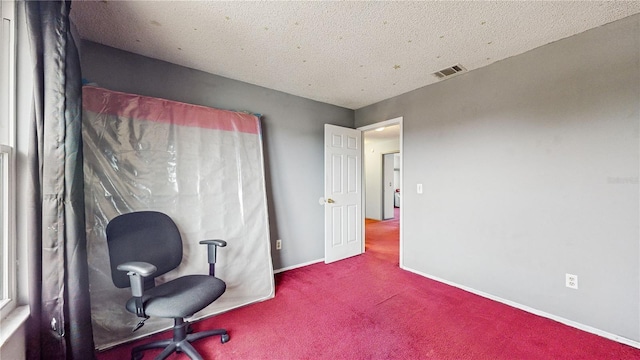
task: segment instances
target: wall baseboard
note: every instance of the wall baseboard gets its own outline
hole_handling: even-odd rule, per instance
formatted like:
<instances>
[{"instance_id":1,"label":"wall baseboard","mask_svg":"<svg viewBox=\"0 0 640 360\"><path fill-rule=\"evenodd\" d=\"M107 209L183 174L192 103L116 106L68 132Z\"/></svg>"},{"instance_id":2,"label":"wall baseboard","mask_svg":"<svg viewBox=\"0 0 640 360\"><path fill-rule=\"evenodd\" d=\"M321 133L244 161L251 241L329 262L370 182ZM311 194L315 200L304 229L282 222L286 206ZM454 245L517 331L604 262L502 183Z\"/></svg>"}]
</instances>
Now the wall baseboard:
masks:
<instances>
[{"instance_id":1,"label":"wall baseboard","mask_svg":"<svg viewBox=\"0 0 640 360\"><path fill-rule=\"evenodd\" d=\"M307 262L291 266L278 269L274 269L274 274L280 273L286 271L292 270L298 268L314 264L324 261L324 257L320 259L314 260Z\"/></svg>"},{"instance_id":2,"label":"wall baseboard","mask_svg":"<svg viewBox=\"0 0 640 360\"><path fill-rule=\"evenodd\" d=\"M515 308L546 318L556 321L571 327L597 335L614 341L640 349L640 342L629 339L583 324L555 315L509 300L505 299L462 285L434 276L403 266L401 266L402 269L438 282L455 287L485 298L496 301Z\"/></svg>"}]
</instances>

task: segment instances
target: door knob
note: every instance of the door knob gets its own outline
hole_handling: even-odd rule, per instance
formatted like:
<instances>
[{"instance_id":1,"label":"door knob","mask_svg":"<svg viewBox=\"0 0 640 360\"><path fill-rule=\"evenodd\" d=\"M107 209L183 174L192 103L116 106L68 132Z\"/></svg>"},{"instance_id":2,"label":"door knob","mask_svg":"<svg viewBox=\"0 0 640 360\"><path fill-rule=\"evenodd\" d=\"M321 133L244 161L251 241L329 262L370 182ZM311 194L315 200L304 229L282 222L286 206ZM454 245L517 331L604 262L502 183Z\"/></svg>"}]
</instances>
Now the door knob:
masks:
<instances>
[{"instance_id":1,"label":"door knob","mask_svg":"<svg viewBox=\"0 0 640 360\"><path fill-rule=\"evenodd\" d=\"M328 200L327 198L327 203L335 203L335 201L333 199L329 198Z\"/></svg>"}]
</instances>

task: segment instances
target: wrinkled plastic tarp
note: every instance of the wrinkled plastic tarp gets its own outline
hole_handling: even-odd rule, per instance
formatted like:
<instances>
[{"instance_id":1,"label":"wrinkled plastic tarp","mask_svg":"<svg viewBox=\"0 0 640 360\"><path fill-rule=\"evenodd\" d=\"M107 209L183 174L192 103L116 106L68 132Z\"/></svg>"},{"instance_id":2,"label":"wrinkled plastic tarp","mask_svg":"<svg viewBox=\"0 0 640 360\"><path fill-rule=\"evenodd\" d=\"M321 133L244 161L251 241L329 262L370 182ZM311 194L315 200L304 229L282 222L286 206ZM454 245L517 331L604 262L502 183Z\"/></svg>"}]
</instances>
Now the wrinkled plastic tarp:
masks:
<instances>
[{"instance_id":1,"label":"wrinkled plastic tarp","mask_svg":"<svg viewBox=\"0 0 640 360\"><path fill-rule=\"evenodd\" d=\"M130 296L130 289L118 289L112 284L105 230L109 220L120 214L142 210L162 211L174 219L183 237L184 251L182 264L175 270L156 279L158 284L186 274L208 274L206 247L197 243L204 239L225 239L229 245L219 250L215 274L226 282L227 289L224 295L191 319L199 319L234 308L273 297L274 293L273 269L271 261L261 135L259 118L249 114L215 109L160 99L121 93L86 85L83 89L83 130L86 218L92 318L95 344L99 350L170 328L174 324L171 319L150 318L135 334L131 330L140 319L125 310L124 304Z\"/></svg>"}]
</instances>

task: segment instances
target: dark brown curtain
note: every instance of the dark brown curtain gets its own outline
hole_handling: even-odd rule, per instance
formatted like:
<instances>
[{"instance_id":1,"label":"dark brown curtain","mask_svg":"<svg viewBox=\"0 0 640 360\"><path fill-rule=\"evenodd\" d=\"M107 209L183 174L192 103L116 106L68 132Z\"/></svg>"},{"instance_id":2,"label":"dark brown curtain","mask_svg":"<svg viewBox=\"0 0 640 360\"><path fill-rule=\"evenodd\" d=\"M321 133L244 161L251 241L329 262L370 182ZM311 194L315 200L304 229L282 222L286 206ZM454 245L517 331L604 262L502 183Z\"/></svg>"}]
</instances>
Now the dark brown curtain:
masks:
<instances>
[{"instance_id":1,"label":"dark brown curtain","mask_svg":"<svg viewBox=\"0 0 640 360\"><path fill-rule=\"evenodd\" d=\"M32 200L29 212L29 291L31 315L28 322L27 359L94 359L94 351L90 313L84 211L81 124L81 77L78 53L70 31L70 1L26 1L25 6L34 70L33 112L28 159Z\"/></svg>"}]
</instances>

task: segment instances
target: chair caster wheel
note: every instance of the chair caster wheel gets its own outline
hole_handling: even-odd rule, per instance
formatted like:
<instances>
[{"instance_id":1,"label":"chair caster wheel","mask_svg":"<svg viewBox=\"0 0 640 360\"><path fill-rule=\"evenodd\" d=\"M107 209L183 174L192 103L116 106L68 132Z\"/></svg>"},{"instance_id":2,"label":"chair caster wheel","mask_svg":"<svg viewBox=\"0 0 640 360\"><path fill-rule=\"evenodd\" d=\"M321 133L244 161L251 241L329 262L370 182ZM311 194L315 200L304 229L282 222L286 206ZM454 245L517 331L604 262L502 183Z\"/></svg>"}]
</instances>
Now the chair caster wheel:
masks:
<instances>
[{"instance_id":1,"label":"chair caster wheel","mask_svg":"<svg viewBox=\"0 0 640 360\"><path fill-rule=\"evenodd\" d=\"M229 341L230 339L230 338L228 334L224 334L222 335L221 336L221 343L223 343L223 344Z\"/></svg>"}]
</instances>

